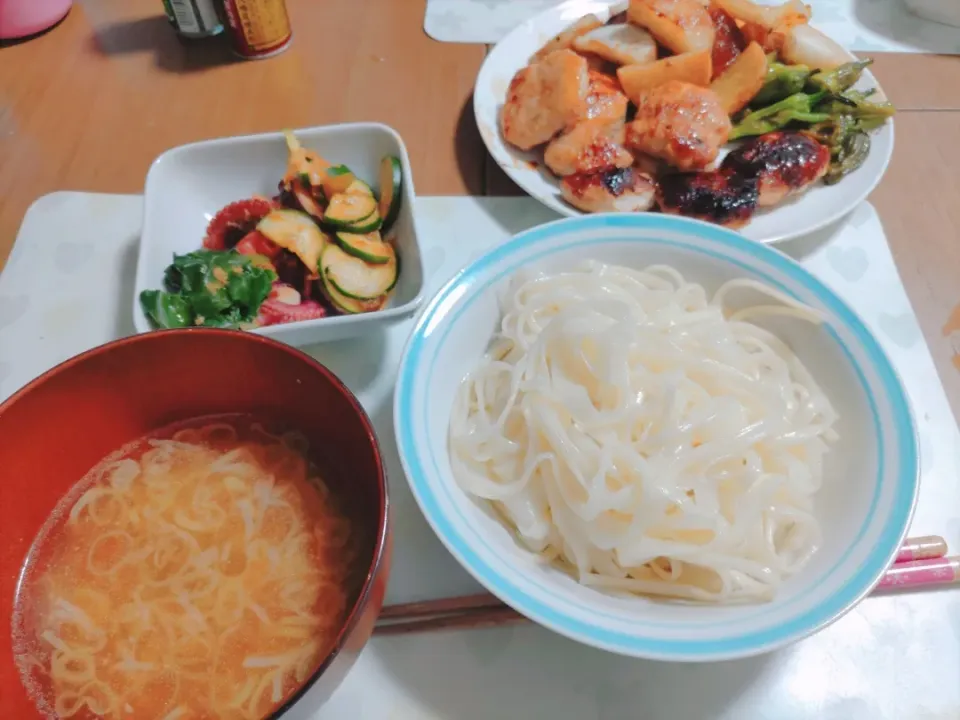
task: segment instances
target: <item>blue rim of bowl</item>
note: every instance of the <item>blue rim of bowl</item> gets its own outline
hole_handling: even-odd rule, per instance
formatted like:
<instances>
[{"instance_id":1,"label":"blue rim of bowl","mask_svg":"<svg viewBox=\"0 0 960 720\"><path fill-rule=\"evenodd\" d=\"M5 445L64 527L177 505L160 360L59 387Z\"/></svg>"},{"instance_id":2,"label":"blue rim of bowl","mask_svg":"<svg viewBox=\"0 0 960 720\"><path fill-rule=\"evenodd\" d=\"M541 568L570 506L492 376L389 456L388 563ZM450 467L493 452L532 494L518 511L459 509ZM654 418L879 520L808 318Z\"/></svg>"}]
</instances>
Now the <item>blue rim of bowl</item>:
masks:
<instances>
[{"instance_id":1,"label":"blue rim of bowl","mask_svg":"<svg viewBox=\"0 0 960 720\"><path fill-rule=\"evenodd\" d=\"M669 660L697 661L746 656L765 652L815 632L844 614L872 589L896 553L908 529L919 485L919 462L914 421L901 382L888 358L858 316L830 289L787 256L723 228L687 219L660 215L597 215L558 220L522 233L484 254L450 280L425 306L409 338L398 376L395 407L398 447L409 484L425 516L439 538L464 567L489 590L522 613L565 636L622 654ZM871 407L878 444L877 480L870 511L851 546L855 546L869 526L885 472L884 459L891 456L898 464L891 509L877 542L851 579L816 606L774 627L726 638L706 640L646 638L593 626L526 594L479 556L440 508L433 490L423 482L426 455L441 478L444 474L431 453L420 453L413 435L414 419L412 396L415 376L424 352L424 333L459 300L456 289L480 281L482 290L538 258L528 256L482 282L479 278L490 268L544 240L572 232L581 233L602 229L642 230L692 234L719 247L713 250L676 240L642 239L646 243L659 243L679 247L741 267L786 292L794 294L762 270L762 266L775 269L817 297L861 344L888 402L894 425L896 451L890 455L884 451L878 412L862 370L832 329L827 328L855 371ZM619 242L615 237L574 241L541 253L540 257L576 247ZM722 252L725 247L758 259L760 267L746 265ZM826 574L827 578L843 563L842 559Z\"/></svg>"}]
</instances>

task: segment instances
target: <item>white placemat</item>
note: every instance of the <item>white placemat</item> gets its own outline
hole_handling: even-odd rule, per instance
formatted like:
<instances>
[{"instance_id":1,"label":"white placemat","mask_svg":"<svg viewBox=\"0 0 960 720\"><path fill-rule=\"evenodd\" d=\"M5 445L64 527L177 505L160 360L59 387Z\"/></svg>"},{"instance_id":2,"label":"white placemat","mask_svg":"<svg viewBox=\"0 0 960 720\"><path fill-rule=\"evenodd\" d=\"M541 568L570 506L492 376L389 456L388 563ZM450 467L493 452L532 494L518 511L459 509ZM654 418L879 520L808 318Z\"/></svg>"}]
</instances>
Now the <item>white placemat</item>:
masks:
<instances>
[{"instance_id":1,"label":"white placemat","mask_svg":"<svg viewBox=\"0 0 960 720\"><path fill-rule=\"evenodd\" d=\"M918 52L960 54L960 28L943 25L919 18L909 11L902 0L805 0L813 9L814 24L849 50L868 52ZM424 24L425 31L433 38L444 42L493 44L524 20L566 0L427 0ZM959 0L941 0L949 5ZM770 4L771 0L759 0Z\"/></svg>"},{"instance_id":2,"label":"white placemat","mask_svg":"<svg viewBox=\"0 0 960 720\"><path fill-rule=\"evenodd\" d=\"M682 665L630 660L584 647L534 626L375 639L368 645L351 674L315 720L807 720L957 720L960 716L960 589L870 598L833 626L790 648L755 659L714 664ZM93 346L134 332L129 314L141 213L141 197L59 193L41 198L28 212L7 268L0 277L0 399L56 363ZM944 534L955 553L960 547L960 438L930 356L898 276L874 208L864 204L846 225L784 248L848 300L878 336L904 380L918 421L924 481L912 534ZM387 462L395 514L395 553L387 602L398 602L474 592L478 588L439 544L420 515L406 485L393 442L392 394L397 366L409 328L408 322L379 335L312 348L310 353L333 369L359 397L373 419ZM418 205L429 284L433 290L482 250L518 231L554 217L529 198L419 198Z\"/></svg>"}]
</instances>

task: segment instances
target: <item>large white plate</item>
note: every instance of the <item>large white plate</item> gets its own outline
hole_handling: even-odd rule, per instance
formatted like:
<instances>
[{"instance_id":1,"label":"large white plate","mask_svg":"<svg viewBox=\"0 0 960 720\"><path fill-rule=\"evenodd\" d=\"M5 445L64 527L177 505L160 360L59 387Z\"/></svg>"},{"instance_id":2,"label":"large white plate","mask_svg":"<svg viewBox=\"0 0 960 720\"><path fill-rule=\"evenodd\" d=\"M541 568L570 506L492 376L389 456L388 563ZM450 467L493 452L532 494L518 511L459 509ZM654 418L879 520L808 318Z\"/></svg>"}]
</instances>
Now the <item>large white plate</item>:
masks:
<instances>
[{"instance_id":1,"label":"large white plate","mask_svg":"<svg viewBox=\"0 0 960 720\"><path fill-rule=\"evenodd\" d=\"M490 153L507 175L530 195L562 215L573 216L584 214L565 202L560 195L558 180L544 167L535 153L525 153L505 144L499 130L498 116L510 81L514 75L547 40L587 13L593 13L605 20L626 7L622 0L570 0L524 21L499 42L488 54L479 72L474 93L474 108L479 131ZM778 242L808 234L845 216L867 197L883 176L893 151L894 138L893 121L888 121L883 127L871 134L872 149L864 165L834 186L819 185L777 207L758 212L740 232L750 239L764 243ZM871 74L865 73L857 87L863 89L880 86Z\"/></svg>"}]
</instances>

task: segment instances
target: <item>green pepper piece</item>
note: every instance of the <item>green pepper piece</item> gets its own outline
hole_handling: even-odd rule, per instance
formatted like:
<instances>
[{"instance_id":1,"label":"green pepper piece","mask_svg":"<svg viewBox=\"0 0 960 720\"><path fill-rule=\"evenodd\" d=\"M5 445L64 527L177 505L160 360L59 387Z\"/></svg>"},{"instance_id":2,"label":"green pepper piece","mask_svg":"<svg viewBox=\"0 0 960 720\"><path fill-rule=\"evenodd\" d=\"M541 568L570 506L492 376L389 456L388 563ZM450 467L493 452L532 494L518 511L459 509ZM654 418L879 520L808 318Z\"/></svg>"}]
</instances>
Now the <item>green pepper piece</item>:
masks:
<instances>
[{"instance_id":1,"label":"green pepper piece","mask_svg":"<svg viewBox=\"0 0 960 720\"><path fill-rule=\"evenodd\" d=\"M847 137L837 159L833 161L823 179L826 185L832 185L837 183L845 176L857 169L864 163L869 153L871 144L870 137L866 132L856 131Z\"/></svg>"},{"instance_id":2,"label":"green pepper piece","mask_svg":"<svg viewBox=\"0 0 960 720\"><path fill-rule=\"evenodd\" d=\"M865 100L860 103L852 114L862 123L867 122L871 123L874 127L878 127L895 114L897 109L889 102L870 102Z\"/></svg>"},{"instance_id":3,"label":"green pepper piece","mask_svg":"<svg viewBox=\"0 0 960 720\"><path fill-rule=\"evenodd\" d=\"M804 65L787 65L774 61L768 61L768 68L764 86L751 101L751 107L759 108L770 104L802 91L808 78L811 74L811 69Z\"/></svg>"},{"instance_id":4,"label":"green pepper piece","mask_svg":"<svg viewBox=\"0 0 960 720\"><path fill-rule=\"evenodd\" d=\"M834 114L848 114L858 119L869 120L873 126L879 126L888 118L895 114L896 109L889 101L872 102L868 99L872 93L852 90L847 90L840 93L828 95L817 105L816 111Z\"/></svg>"},{"instance_id":5,"label":"green pepper piece","mask_svg":"<svg viewBox=\"0 0 960 720\"><path fill-rule=\"evenodd\" d=\"M760 135L780 129L792 122L801 122L810 124L820 122L829 118L829 114L813 112L813 107L822 100L824 93L807 94L803 93L797 93L778 102L761 109L749 113L740 120L734 127L728 139L733 140L744 137Z\"/></svg>"},{"instance_id":6,"label":"green pepper piece","mask_svg":"<svg viewBox=\"0 0 960 720\"><path fill-rule=\"evenodd\" d=\"M867 101L867 99L877 92L877 88L871 88L863 91L860 91L852 89L848 89L840 93L841 96L858 104Z\"/></svg>"},{"instance_id":7,"label":"green pepper piece","mask_svg":"<svg viewBox=\"0 0 960 720\"><path fill-rule=\"evenodd\" d=\"M866 132L874 130L884 125L886 121L886 117L878 116L871 117L866 117L857 120L857 128Z\"/></svg>"},{"instance_id":8,"label":"green pepper piece","mask_svg":"<svg viewBox=\"0 0 960 720\"><path fill-rule=\"evenodd\" d=\"M844 114L830 116L830 118L814 125L810 129L821 144L830 148L832 157L836 159L848 137L857 129L857 121L850 115Z\"/></svg>"},{"instance_id":9,"label":"green pepper piece","mask_svg":"<svg viewBox=\"0 0 960 720\"><path fill-rule=\"evenodd\" d=\"M828 71L819 71L810 76L807 82L807 87L814 91L826 91L832 93L838 93L851 87L860 79L865 68L872 64L872 59L846 63Z\"/></svg>"}]
</instances>

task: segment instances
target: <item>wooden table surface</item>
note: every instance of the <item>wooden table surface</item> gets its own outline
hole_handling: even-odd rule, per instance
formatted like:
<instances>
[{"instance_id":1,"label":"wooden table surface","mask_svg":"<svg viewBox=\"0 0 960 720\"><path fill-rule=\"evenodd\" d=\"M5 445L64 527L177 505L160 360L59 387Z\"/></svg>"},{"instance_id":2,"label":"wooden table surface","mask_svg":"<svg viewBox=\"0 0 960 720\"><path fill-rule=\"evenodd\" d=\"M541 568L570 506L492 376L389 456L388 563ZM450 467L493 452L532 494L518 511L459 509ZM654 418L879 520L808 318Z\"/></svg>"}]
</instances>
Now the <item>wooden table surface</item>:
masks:
<instances>
[{"instance_id":1,"label":"wooden table surface","mask_svg":"<svg viewBox=\"0 0 960 720\"><path fill-rule=\"evenodd\" d=\"M181 43L168 25L159 0L79 0L67 19L51 32L29 41L0 47L0 268L9 252L26 209L39 196L58 190L137 193L152 159L168 148L206 138L344 121L377 120L393 125L407 141L420 195L515 194L519 192L489 161L473 122L469 96L486 49L480 45L437 43L423 33L424 0L287 0L295 30L293 48L276 58L258 62L235 62L223 39L200 43ZM952 340L941 332L960 296L957 272L960 267L960 104L958 57L911 54L876 54L874 71L898 109L896 147L891 168L871 199L881 216L906 287L956 414L960 406L960 362L954 367Z\"/></svg>"}]
</instances>

